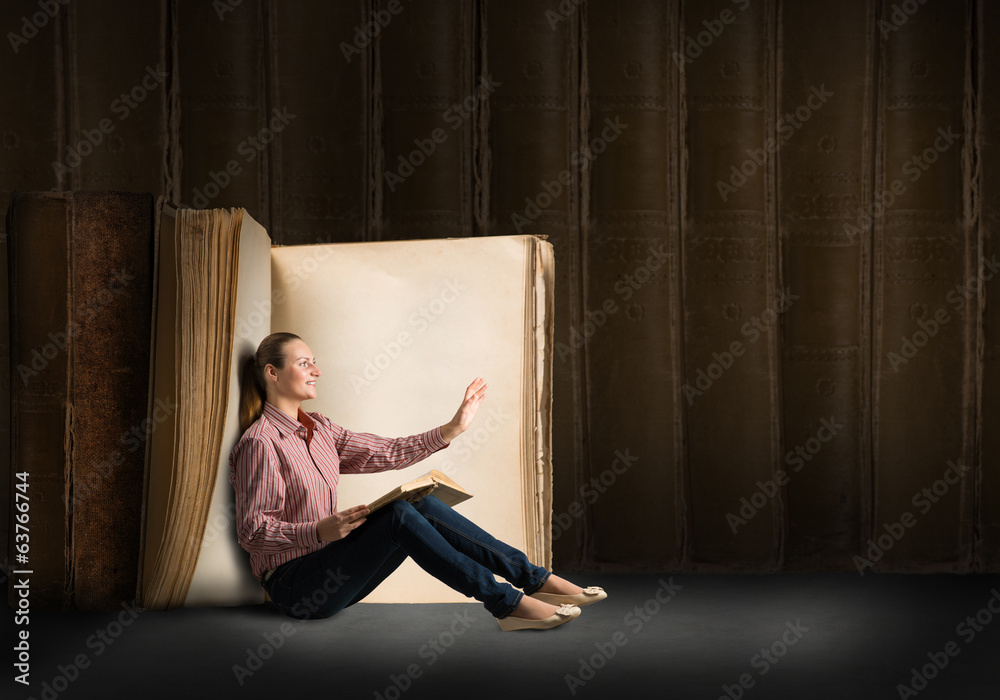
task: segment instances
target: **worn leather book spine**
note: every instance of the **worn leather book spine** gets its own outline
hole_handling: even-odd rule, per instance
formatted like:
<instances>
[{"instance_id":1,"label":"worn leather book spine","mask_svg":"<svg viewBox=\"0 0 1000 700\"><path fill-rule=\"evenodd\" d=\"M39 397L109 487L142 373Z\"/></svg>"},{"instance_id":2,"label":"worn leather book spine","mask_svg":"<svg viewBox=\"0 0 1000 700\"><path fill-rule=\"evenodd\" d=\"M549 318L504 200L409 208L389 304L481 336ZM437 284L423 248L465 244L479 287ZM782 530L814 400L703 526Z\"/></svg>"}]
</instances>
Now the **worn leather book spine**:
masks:
<instances>
[{"instance_id":1,"label":"worn leather book spine","mask_svg":"<svg viewBox=\"0 0 1000 700\"><path fill-rule=\"evenodd\" d=\"M71 348L69 435L72 441L71 498L73 598L76 609L113 610L134 598L137 581L145 444L165 416L174 411L174 407L158 403L147 417L152 295L153 196L146 193L82 192L73 194L71 257L72 311L76 323Z\"/></svg>"},{"instance_id":2,"label":"worn leather book spine","mask_svg":"<svg viewBox=\"0 0 1000 700\"><path fill-rule=\"evenodd\" d=\"M553 515L568 515L561 528L553 521L553 557L558 567L574 567L584 562L584 519L570 514L573 502L579 502L587 461L583 438L585 409L584 348L575 339L582 328L580 215L582 176L580 148L588 128L580 118L580 19L585 7L551 0L483 0L481 26L482 76L490 76L497 86L485 106L488 117L478 151L481 163L477 214L483 232L491 235L544 234L553 245L556 263L553 394L561 398L553 401Z\"/></svg>"},{"instance_id":3,"label":"worn leather book spine","mask_svg":"<svg viewBox=\"0 0 1000 700\"><path fill-rule=\"evenodd\" d=\"M264 181L267 176L271 142L297 127L297 115L267 105L264 96L266 68L263 40L264 13L263 0L245 0L239 3L207 3L196 0L180 0L173 5L173 42L171 50L176 57L179 125L174 132L179 144L179 202L200 209L218 207L245 207L265 228L270 226L268 203Z\"/></svg>"},{"instance_id":4,"label":"worn leather book spine","mask_svg":"<svg viewBox=\"0 0 1000 700\"><path fill-rule=\"evenodd\" d=\"M782 321L782 454L777 468L785 481L786 513L783 561L785 568L813 570L817 567L849 567L868 530L870 488L868 371L871 225L857 219L864 203L871 200L876 30L874 3L862 1L835 5L817 0L781 3L779 22L779 161L778 211L783 282L797 297Z\"/></svg>"},{"instance_id":5,"label":"worn leather book spine","mask_svg":"<svg viewBox=\"0 0 1000 700\"><path fill-rule=\"evenodd\" d=\"M574 344L586 339L588 457L584 479L590 488L575 495L576 507L587 509L587 559L594 563L629 568L637 565L665 568L678 564L683 556L683 512L678 482L680 467L678 324L677 260L679 251L678 154L678 88L681 66L671 58L676 49L679 14L675 4L601 0L587 3L584 33L586 69L586 173L589 186L584 194L584 322L574 329ZM557 511L556 529L569 523L577 511ZM622 531L657 533L655 538L621 538ZM643 424L656 425L656 430L641 430ZM656 500L642 498L647 493L659 494Z\"/></svg>"},{"instance_id":6,"label":"worn leather book spine","mask_svg":"<svg viewBox=\"0 0 1000 700\"><path fill-rule=\"evenodd\" d=\"M11 494L19 492L14 486L25 482L29 501L28 520L19 530L12 518L10 525L12 544L28 544L27 552L10 552L12 569L30 570L30 601L32 609L69 609L72 600L71 527L68 505L72 440L70 384L73 324L70 265L71 206L68 194L14 193L7 215L11 318L11 392L12 410ZM10 604L15 607L19 597L13 576L9 586ZM16 475L28 474L23 480Z\"/></svg>"},{"instance_id":7,"label":"worn leather book spine","mask_svg":"<svg viewBox=\"0 0 1000 700\"><path fill-rule=\"evenodd\" d=\"M967 157L966 113L967 57L970 42L968 17L949 3L930 0L911 15L902 14L887 0L881 8L881 86L877 141L881 167L876 180L873 209L875 225L873 388L874 507L872 525L861 557L880 570L966 571L971 563L974 471L972 467L974 388L966 375L975 362L969 300L960 291L976 273L978 250L968 235L965 208L965 184L973 168Z\"/></svg>"},{"instance_id":8,"label":"worn leather book spine","mask_svg":"<svg viewBox=\"0 0 1000 700\"><path fill-rule=\"evenodd\" d=\"M688 528L685 551L692 570L723 566L731 570L763 570L777 562L782 494L765 498L748 518L739 515L743 499L749 500L772 475L777 462L777 343L782 315L792 298L780 293L776 265L774 190L775 157L766 153L769 140L777 135L774 108L774 2L735 3L719 0L683 7L682 42L684 61L682 99L684 156L681 168L683 277L683 403L686 419L686 469ZM734 532L733 516L746 520ZM718 37L706 28L716 26Z\"/></svg>"},{"instance_id":9,"label":"worn leather book spine","mask_svg":"<svg viewBox=\"0 0 1000 700\"><path fill-rule=\"evenodd\" d=\"M0 100L0 123L4 124L2 137L3 159L0 169L0 209L7 211L14 191L46 190L59 186L60 181L52 166L64 157L64 124L58 107L63 84L63 72L58 61L64 18L61 8L46 26L34 33L30 17L39 10L37 3L28 0L0 3L0 26L7 27L4 70L0 71L0 92L7 96L31 96ZM9 320L6 299L8 288L7 243L0 245L0 288L4 297L0 311L0 364L0 500L0 543L3 547L0 566L4 571L16 563L9 556L8 526L9 522L11 444ZM6 242L8 234L5 228L0 233L0 239ZM0 573L0 586L6 582L6 577ZM30 99L30 109L25 108Z\"/></svg>"},{"instance_id":10,"label":"worn leather book spine","mask_svg":"<svg viewBox=\"0 0 1000 700\"><path fill-rule=\"evenodd\" d=\"M1000 47L994 39L1000 29L1000 7L997 3L980 0L977 5L978 31L978 55L974 57L979 66L977 127L981 170L972 212L980 221L978 236L984 259L984 279L974 310L982 325L982 344L978 352L981 364L978 384L981 409L977 430L981 447L980 451L978 540L976 555L977 568L981 571L1000 572L1000 432L994 427L1000 425L1000 393L995 388L1000 385L1000 262Z\"/></svg>"},{"instance_id":11,"label":"worn leather book spine","mask_svg":"<svg viewBox=\"0 0 1000 700\"><path fill-rule=\"evenodd\" d=\"M59 167L67 169L68 180L63 182L65 188L75 190L126 190L141 192L163 192L166 185L166 97L170 78L166 61L166 0L138 3L127 0L100 0L82 7L70 2L61 11L67 21L65 61L66 67L66 109L69 120L68 147Z\"/></svg>"},{"instance_id":12,"label":"worn leather book spine","mask_svg":"<svg viewBox=\"0 0 1000 700\"><path fill-rule=\"evenodd\" d=\"M374 147L377 151L375 169L375 236L380 239L391 240L467 236L473 231L474 168L473 137L481 102L490 98L493 88L476 74L473 47L476 4L446 0L423 0L418 3L375 2L377 12L390 12L391 18L373 42L376 64ZM394 15L390 7L400 8Z\"/></svg>"},{"instance_id":13,"label":"worn leather book spine","mask_svg":"<svg viewBox=\"0 0 1000 700\"><path fill-rule=\"evenodd\" d=\"M372 35L382 30L378 11L373 10L368 2L329 2L325 0L309 0L293 4L271 0L268 6L268 29L269 99L272 106L296 115L293 124L271 145L270 202L272 221L270 232L275 244L308 244L320 242L350 242L366 240L372 187L368 154L371 125L371 95ZM401 21L388 9L380 16L387 21Z\"/></svg>"}]
</instances>

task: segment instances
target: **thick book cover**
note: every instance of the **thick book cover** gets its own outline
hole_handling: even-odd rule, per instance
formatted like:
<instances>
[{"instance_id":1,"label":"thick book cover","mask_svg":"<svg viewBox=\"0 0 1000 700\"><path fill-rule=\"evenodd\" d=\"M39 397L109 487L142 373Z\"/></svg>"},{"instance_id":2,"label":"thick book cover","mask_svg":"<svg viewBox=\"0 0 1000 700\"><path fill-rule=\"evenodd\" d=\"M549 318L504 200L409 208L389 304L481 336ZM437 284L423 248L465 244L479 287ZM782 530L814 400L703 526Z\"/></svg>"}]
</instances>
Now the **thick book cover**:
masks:
<instances>
[{"instance_id":1,"label":"thick book cover","mask_svg":"<svg viewBox=\"0 0 1000 700\"><path fill-rule=\"evenodd\" d=\"M857 219L861 204L872 198L875 41L875 13L871 1L836 5L816 0L783 4L779 32L779 114L809 113L809 118L783 140L777 154L781 175L778 185L779 242L783 281L797 300L782 316L781 395L783 444L772 480L786 482L782 563L785 568L810 570L827 567L852 567L851 557L866 538L870 513L869 390L871 225ZM756 489L745 495L750 499L768 495ZM755 517L753 504L741 515ZM735 522L736 536L743 526Z\"/></svg>"},{"instance_id":2,"label":"thick book cover","mask_svg":"<svg viewBox=\"0 0 1000 700\"><path fill-rule=\"evenodd\" d=\"M862 557L879 569L902 570L920 565L923 571L967 572L972 559L975 476L966 477L964 467L973 465L975 393L970 375L976 355L973 321L978 321L962 291L978 275L979 253L966 212L965 173L968 167L965 103L970 39L965 12L943 12L928 6L890 33L881 44L880 69L882 86L877 122L880 166L876 189L884 202L888 192L894 199L875 220L873 384L873 452L875 461L872 528ZM900 527L910 534L886 546L887 532ZM934 488L937 482L947 487L927 496L924 490ZM891 13L890 2L883 2L883 17Z\"/></svg>"},{"instance_id":3,"label":"thick book cover","mask_svg":"<svg viewBox=\"0 0 1000 700\"><path fill-rule=\"evenodd\" d=\"M762 504L758 513L734 536L727 516L761 482L771 478L777 454L779 396L777 345L780 315L792 299L781 287L777 273L774 199L775 157L764 148L778 131L774 103L774 1L749 3L698 60L683 65L682 186L683 345L683 408L685 412L687 537L685 556L691 567L725 566L728 570L761 569L776 562L782 496ZM685 11L682 30L684 38L706 33L704 21L718 17L724 8L736 13L730 2L701 3L696 11Z\"/></svg>"},{"instance_id":4,"label":"thick book cover","mask_svg":"<svg viewBox=\"0 0 1000 700\"><path fill-rule=\"evenodd\" d=\"M26 561L10 554L18 569L31 570L31 605L44 608L114 609L134 596L138 563L144 444L154 427L147 419L149 309L152 301L152 195L106 192L54 193L14 193L8 214L12 324L12 474L27 472L31 508L27 531L31 545ZM12 525L12 542L18 543L18 533Z\"/></svg>"}]
</instances>

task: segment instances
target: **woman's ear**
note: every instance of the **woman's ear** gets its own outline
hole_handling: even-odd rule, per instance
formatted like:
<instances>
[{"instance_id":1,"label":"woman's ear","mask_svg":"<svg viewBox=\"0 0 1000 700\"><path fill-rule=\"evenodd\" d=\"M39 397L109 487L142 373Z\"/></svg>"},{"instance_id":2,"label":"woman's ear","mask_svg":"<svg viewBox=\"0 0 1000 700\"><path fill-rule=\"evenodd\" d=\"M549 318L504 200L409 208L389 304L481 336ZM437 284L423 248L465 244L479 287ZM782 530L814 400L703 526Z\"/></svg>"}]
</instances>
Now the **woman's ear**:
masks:
<instances>
[{"instance_id":1,"label":"woman's ear","mask_svg":"<svg viewBox=\"0 0 1000 700\"><path fill-rule=\"evenodd\" d=\"M277 381L277 370L271 363L265 366L264 373L266 381Z\"/></svg>"}]
</instances>

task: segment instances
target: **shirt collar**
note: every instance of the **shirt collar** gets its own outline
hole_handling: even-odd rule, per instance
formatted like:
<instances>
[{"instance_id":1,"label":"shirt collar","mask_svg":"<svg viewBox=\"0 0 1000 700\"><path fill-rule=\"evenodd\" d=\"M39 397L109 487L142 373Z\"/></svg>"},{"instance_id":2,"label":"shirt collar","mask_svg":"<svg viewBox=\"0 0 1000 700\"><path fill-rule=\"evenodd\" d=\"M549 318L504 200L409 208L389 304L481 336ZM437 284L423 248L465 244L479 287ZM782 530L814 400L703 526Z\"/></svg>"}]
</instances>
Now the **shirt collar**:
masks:
<instances>
[{"instance_id":1,"label":"shirt collar","mask_svg":"<svg viewBox=\"0 0 1000 700\"><path fill-rule=\"evenodd\" d=\"M263 413L283 436L295 434L305 439L308 445L310 441L317 423L305 412L299 407L297 420L293 419L279 409L268 402L264 402Z\"/></svg>"}]
</instances>

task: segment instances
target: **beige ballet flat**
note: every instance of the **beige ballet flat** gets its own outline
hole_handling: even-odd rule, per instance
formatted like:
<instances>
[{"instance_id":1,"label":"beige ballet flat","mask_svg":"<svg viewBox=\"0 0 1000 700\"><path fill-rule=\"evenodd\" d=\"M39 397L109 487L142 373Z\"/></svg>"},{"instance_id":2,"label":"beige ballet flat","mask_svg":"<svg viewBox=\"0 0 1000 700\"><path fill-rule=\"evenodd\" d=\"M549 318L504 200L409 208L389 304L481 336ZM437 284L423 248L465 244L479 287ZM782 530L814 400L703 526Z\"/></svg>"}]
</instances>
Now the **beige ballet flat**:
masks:
<instances>
[{"instance_id":1,"label":"beige ballet flat","mask_svg":"<svg viewBox=\"0 0 1000 700\"><path fill-rule=\"evenodd\" d=\"M563 624L579 616L581 612L580 607L573 605L561 605L554 614L547 618L540 620L532 620L509 616L497 620L502 631L511 631L525 629L549 629Z\"/></svg>"},{"instance_id":2,"label":"beige ballet flat","mask_svg":"<svg viewBox=\"0 0 1000 700\"><path fill-rule=\"evenodd\" d=\"M581 594L570 595L536 592L530 596L544 602L556 605L568 604L572 605L583 606L598 602L607 598L607 594L602 587L591 586L585 589Z\"/></svg>"}]
</instances>

